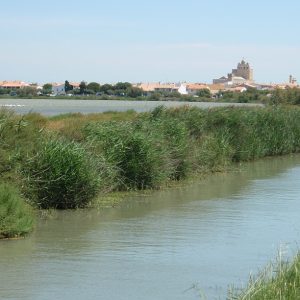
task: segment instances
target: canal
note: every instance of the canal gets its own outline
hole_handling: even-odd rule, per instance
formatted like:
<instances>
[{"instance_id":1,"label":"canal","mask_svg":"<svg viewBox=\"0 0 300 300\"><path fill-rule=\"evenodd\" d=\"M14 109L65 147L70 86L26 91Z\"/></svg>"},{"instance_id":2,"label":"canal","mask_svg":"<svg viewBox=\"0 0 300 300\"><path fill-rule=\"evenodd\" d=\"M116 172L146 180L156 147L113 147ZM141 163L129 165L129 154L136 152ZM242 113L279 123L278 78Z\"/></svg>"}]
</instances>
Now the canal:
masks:
<instances>
[{"instance_id":1,"label":"canal","mask_svg":"<svg viewBox=\"0 0 300 300\"><path fill-rule=\"evenodd\" d=\"M31 236L25 239L0 242L0 299L45 300L103 299L116 300L128 299L133 300L151 300L156 299L169 300L199 299L198 294L203 293L210 299L225 299L229 285L246 283L250 272L255 273L275 257L279 247L290 254L299 240L300 213L300 155L273 158L245 164L229 173L212 175L202 180L179 187L154 192L148 195L130 196L120 208L94 210L63 211L55 212L48 218L39 220L36 230Z\"/></svg>"}]
</instances>

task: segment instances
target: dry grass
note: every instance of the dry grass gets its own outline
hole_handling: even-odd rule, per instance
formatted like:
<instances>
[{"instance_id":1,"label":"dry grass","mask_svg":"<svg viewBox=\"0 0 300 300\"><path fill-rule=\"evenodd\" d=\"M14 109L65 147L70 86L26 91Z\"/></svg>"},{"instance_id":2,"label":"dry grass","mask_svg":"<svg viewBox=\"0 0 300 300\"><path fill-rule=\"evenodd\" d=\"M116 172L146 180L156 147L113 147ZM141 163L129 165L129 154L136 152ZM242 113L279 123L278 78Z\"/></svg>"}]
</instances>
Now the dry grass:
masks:
<instances>
[{"instance_id":1,"label":"dry grass","mask_svg":"<svg viewBox=\"0 0 300 300\"><path fill-rule=\"evenodd\" d=\"M129 111L125 112L110 112L90 114L84 114L78 113L61 115L49 118L45 126L46 129L54 132L64 136L72 140L81 141L83 140L82 129L84 126L90 123L112 121L129 121L135 119L138 114L134 111Z\"/></svg>"}]
</instances>

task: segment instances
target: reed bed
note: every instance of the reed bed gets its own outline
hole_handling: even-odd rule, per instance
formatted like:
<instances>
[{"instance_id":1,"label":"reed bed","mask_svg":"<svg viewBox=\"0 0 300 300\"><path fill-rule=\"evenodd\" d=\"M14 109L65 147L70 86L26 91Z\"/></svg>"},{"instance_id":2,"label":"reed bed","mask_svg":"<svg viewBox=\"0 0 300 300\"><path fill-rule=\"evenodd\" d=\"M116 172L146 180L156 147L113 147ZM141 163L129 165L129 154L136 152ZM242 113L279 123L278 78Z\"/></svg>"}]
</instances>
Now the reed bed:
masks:
<instances>
[{"instance_id":1,"label":"reed bed","mask_svg":"<svg viewBox=\"0 0 300 300\"><path fill-rule=\"evenodd\" d=\"M251 277L247 286L244 290L240 290L232 287L229 291L228 300L293 300L300 299L300 254L297 254L292 262L284 261L280 259L266 267L257 277Z\"/></svg>"},{"instance_id":2,"label":"reed bed","mask_svg":"<svg viewBox=\"0 0 300 300\"><path fill-rule=\"evenodd\" d=\"M82 207L86 206L89 200L96 195L98 184L98 175L94 166L87 152L77 143L54 139L45 142L41 145L39 150L35 156L28 158L21 169L22 174L24 178L25 190L27 194L35 203L40 208L46 208L69 209Z\"/></svg>"},{"instance_id":3,"label":"reed bed","mask_svg":"<svg viewBox=\"0 0 300 300\"><path fill-rule=\"evenodd\" d=\"M160 106L150 112L137 114L133 112L84 115L70 114L48 119L37 114L18 116L3 110L0 114L0 179L17 183L25 195L32 200L32 204L41 208L74 208L87 206L94 198L111 191L123 191L161 188L171 181L183 179L192 175L226 170L235 162L248 161L264 157L300 152L300 110L296 108L222 108L206 110L188 107L168 109Z\"/></svg>"},{"instance_id":4,"label":"reed bed","mask_svg":"<svg viewBox=\"0 0 300 300\"><path fill-rule=\"evenodd\" d=\"M0 238L13 238L25 235L32 231L34 224L34 219L33 212L29 205L27 205L17 189L11 185L5 184L0 184Z\"/></svg>"}]
</instances>

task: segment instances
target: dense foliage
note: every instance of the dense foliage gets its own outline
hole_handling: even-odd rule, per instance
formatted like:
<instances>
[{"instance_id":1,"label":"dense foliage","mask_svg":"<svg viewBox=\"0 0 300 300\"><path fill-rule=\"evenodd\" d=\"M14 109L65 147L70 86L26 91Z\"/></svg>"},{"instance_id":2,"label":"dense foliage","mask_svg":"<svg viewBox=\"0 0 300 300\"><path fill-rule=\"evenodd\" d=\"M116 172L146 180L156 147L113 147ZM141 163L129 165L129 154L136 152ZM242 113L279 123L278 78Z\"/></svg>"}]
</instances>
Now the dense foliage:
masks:
<instances>
[{"instance_id":1,"label":"dense foliage","mask_svg":"<svg viewBox=\"0 0 300 300\"><path fill-rule=\"evenodd\" d=\"M300 110L276 107L265 108L221 108L208 110L186 107L171 109L158 107L149 113L138 114L131 112L122 113L98 114L88 116L76 115L67 115L49 119L36 114L21 116L2 110L0 114L0 179L22 186L22 192L30 198L32 203L42 208L74 208L86 206L95 196L114 190L132 190L150 188L158 188L165 185L170 181L185 178L191 174L212 172L223 170L234 162L247 161L267 156L299 152L300 148Z\"/></svg>"},{"instance_id":2,"label":"dense foliage","mask_svg":"<svg viewBox=\"0 0 300 300\"><path fill-rule=\"evenodd\" d=\"M26 204L24 200L20 195L18 191L12 186L7 184L0 184L0 238L10 238L15 237L22 236L28 233L32 230L34 222L33 213L30 207Z\"/></svg>"},{"instance_id":3,"label":"dense foliage","mask_svg":"<svg viewBox=\"0 0 300 300\"><path fill-rule=\"evenodd\" d=\"M36 155L28 159L21 170L24 175L27 192L40 208L49 208L49 207L61 209L84 207L92 197L96 194L98 183L96 171L90 160L87 152L81 146L76 143L53 139L43 143Z\"/></svg>"},{"instance_id":4,"label":"dense foliage","mask_svg":"<svg viewBox=\"0 0 300 300\"><path fill-rule=\"evenodd\" d=\"M67 79L65 82L65 91L67 95L57 95L55 97L70 99L88 99L109 100L129 99L159 101L176 101L199 102L209 102L213 101L220 102L245 103L262 103L274 105L286 104L295 105L300 105L300 87L274 88L263 90L248 87L246 91L240 92L233 90L220 90L217 94L212 94L208 88L201 89L194 95L183 95L176 91L169 92L167 91L158 91L146 92L128 82L119 82L115 84L110 84L106 83L101 85L96 82L92 82L88 83L84 81L80 82L79 87L73 86ZM36 84L19 89L14 89L0 88L0 97L35 98L43 98L56 95L52 94L52 84L46 82L42 89L38 89Z\"/></svg>"}]
</instances>

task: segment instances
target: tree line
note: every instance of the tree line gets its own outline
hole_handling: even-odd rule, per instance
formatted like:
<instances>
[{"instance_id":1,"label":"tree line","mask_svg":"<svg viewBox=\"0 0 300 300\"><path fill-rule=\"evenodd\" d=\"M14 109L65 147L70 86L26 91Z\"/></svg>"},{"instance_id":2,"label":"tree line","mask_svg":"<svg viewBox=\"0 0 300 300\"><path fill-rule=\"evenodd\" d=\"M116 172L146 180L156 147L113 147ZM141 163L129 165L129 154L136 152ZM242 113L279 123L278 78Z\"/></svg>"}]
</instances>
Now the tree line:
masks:
<instances>
[{"instance_id":1,"label":"tree line","mask_svg":"<svg viewBox=\"0 0 300 300\"><path fill-rule=\"evenodd\" d=\"M100 85L99 83L95 82L86 83L85 81L80 81L79 88L75 89L66 79L65 84L65 89L66 93L70 93L76 95L104 95L123 96L133 98L135 98L143 95L144 93L142 89L135 87L129 82L119 82L114 85L110 84L106 84Z\"/></svg>"},{"instance_id":2,"label":"tree line","mask_svg":"<svg viewBox=\"0 0 300 300\"><path fill-rule=\"evenodd\" d=\"M216 94L213 95L208 89L199 90L195 96L191 95L182 95L176 91L170 92L162 91L146 92L128 82L119 82L115 84L108 84L108 83L101 85L96 82L92 82L88 83L84 81L80 82L79 87L74 87L67 79L64 84L66 94L70 96L83 96L98 99L98 97L108 99L130 98L157 101L162 100L200 101L206 102L215 101L245 103L262 103L274 105L300 105L300 88L295 87L293 88L287 87L286 89L260 90L254 88L250 88L246 91L241 93L232 91L220 91ZM37 84L19 89L12 89L0 88L0 96L4 97L7 96L26 98L50 96L52 93L52 83L47 83L43 85L42 89L37 89Z\"/></svg>"}]
</instances>

